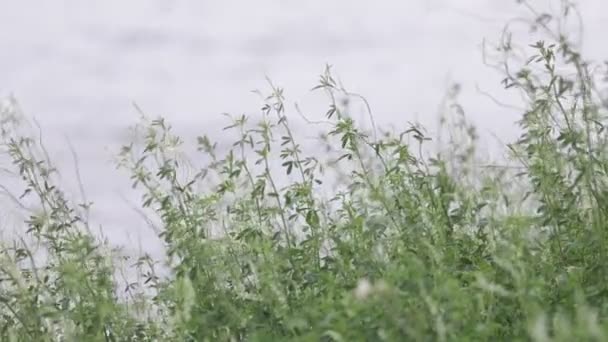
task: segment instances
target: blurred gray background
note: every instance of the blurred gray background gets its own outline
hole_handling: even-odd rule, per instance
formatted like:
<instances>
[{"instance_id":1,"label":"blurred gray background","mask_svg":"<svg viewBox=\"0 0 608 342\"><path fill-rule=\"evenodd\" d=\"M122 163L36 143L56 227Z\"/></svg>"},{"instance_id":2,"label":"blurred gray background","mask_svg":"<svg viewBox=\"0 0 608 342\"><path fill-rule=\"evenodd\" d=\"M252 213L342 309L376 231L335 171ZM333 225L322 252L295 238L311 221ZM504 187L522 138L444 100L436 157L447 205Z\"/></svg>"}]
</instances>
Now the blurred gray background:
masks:
<instances>
[{"instance_id":1,"label":"blurred gray background","mask_svg":"<svg viewBox=\"0 0 608 342\"><path fill-rule=\"evenodd\" d=\"M250 90L266 88L265 75L285 89L288 103L298 102L305 113L315 120L323 116L326 102L323 94L310 92L326 63L332 64L334 72L349 89L365 96L371 104L378 125L392 124L403 127L407 121L417 120L430 125L436 122L438 107L450 80L462 84L461 102L468 116L482 132L492 132L505 141L515 137L518 112L499 107L476 90L476 86L508 103L515 103L517 98L502 90L500 74L482 64L481 44L484 39L496 42L507 19L525 13L515 0L410 0L388 1L306 0L207 1L115 0L93 1L69 0L0 0L0 96L15 95L25 113L36 118L41 124L47 146L69 181L73 165L65 137L72 141L80 160L80 168L88 197L95 202L94 219L113 242L130 244L139 241L146 250L154 250L159 246L152 233L121 198L130 193L128 176L113 169L111 158L121 144L127 141L127 127L139 119L131 104L136 101L150 116L162 115L172 123L178 132L190 137L206 133L222 142L221 128L226 122L220 113L257 113L260 105L259 97ZM608 46L602 36L608 26L608 3L604 0L581 0L579 6L585 21L585 53L594 58L608 57ZM559 0L534 1L541 10L556 10Z\"/></svg>"}]
</instances>

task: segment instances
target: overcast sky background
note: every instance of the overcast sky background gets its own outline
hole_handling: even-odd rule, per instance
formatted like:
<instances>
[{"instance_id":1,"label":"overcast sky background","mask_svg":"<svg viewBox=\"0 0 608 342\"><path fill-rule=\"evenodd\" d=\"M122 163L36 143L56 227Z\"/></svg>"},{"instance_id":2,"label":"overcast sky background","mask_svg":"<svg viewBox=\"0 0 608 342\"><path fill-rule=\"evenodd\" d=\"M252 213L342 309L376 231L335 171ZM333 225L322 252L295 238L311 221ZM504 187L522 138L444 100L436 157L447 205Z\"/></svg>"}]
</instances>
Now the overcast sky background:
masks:
<instances>
[{"instance_id":1,"label":"overcast sky background","mask_svg":"<svg viewBox=\"0 0 608 342\"><path fill-rule=\"evenodd\" d=\"M514 0L407 0L374 2L345 0L170 1L166 0L43 1L25 0L16 1L0 0L0 96L15 95L25 112L39 120L53 158L67 173L72 167L71 156L66 147L65 136L70 138L77 151L88 196L96 202L95 217L113 241L141 240L146 249L155 248L157 241L119 197L129 192L127 176L115 171L109 160L119 144L125 142L126 128L138 120L131 103L136 102L151 115L162 115L187 137L206 133L221 140L220 129L226 121L219 113L256 113L261 102L250 90L265 89L264 77L268 76L285 89L288 103L298 102L307 115L320 119L326 103L321 93L310 93L326 63L333 64L335 73L349 89L365 96L370 101L376 122L403 127L407 121L435 122L438 106L449 80L463 84L461 100L468 115L483 132L493 132L504 140L515 137L518 112L498 107L475 90L476 85L508 103L517 99L501 90L499 73L482 65L481 40L497 41L505 21L523 12ZM604 0L582 0L579 5L585 20L585 51L594 58L608 57L608 47L603 36L608 26L608 2ZM555 10L559 0L535 1L542 10Z\"/></svg>"}]
</instances>

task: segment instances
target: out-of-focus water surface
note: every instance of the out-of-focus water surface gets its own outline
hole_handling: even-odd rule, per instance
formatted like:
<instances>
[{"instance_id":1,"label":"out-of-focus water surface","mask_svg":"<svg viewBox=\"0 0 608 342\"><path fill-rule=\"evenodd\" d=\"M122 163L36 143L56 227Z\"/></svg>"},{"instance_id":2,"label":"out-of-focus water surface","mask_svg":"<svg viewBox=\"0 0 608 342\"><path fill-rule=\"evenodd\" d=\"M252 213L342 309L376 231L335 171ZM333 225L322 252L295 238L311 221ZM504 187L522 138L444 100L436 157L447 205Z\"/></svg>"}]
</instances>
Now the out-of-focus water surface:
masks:
<instances>
[{"instance_id":1,"label":"out-of-focus water surface","mask_svg":"<svg viewBox=\"0 0 608 342\"><path fill-rule=\"evenodd\" d=\"M88 197L96 202L93 220L103 225L105 234L116 243L141 243L146 250L155 250L159 244L136 214L120 198L129 195L129 183L127 175L115 171L109 158L126 139L126 127L138 121L131 103L136 102L151 115L164 115L183 135L192 136L206 133L222 141L221 127L226 121L219 113L256 113L260 103L251 90L266 87L264 77L268 76L285 89L289 103L297 101L309 116L319 119L323 114L324 96L310 92L326 62L332 64L335 72L349 89L366 96L372 106L377 124L403 125L410 119L432 124L449 78L462 84L462 102L469 117L477 123L481 131L492 131L505 140L514 137L516 112L496 105L475 90L476 85L507 102L516 100L501 90L499 73L482 65L481 43L483 39L496 41L506 20L523 12L514 0L422 0L366 2L341 0L176 1L146 0L62 1L0 0L0 96L15 95L25 112L40 121L50 154L68 176L73 174L72 160L64 137L68 136L80 158L80 168ZM584 0L579 6L585 18L585 51L595 58L608 57L608 47L600 37L608 26L608 3L603 0ZM537 1L539 8L548 9L559 1Z\"/></svg>"}]
</instances>

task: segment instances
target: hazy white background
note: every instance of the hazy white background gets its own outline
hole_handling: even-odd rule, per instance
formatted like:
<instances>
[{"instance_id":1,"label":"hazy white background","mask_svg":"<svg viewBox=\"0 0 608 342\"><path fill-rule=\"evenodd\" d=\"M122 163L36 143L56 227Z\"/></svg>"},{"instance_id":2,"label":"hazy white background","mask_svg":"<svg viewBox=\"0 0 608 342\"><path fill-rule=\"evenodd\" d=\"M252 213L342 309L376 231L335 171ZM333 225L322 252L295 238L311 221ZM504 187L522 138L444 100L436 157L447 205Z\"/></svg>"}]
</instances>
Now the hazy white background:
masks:
<instances>
[{"instance_id":1,"label":"hazy white background","mask_svg":"<svg viewBox=\"0 0 608 342\"><path fill-rule=\"evenodd\" d=\"M463 90L461 99L468 116L477 123L481 131L492 131L505 140L513 136L518 113L500 108L475 91L476 85L507 102L515 100L501 90L499 73L482 65L481 46L483 38L496 42L506 20L522 12L515 0L410 0L388 1L316 0L195 1L125 0L84 1L78 0L0 0L0 96L15 95L26 113L40 120L45 139L53 157L69 178L73 165L64 137L69 137L76 148L88 196L96 203L94 219L114 242L141 241L145 249L156 249L157 241L120 197L129 193L128 176L114 170L109 160L120 144L125 142L127 126L136 122L137 116L130 103L136 102L151 115L163 115L181 132L188 136L207 134L222 140L220 129L226 120L219 113L255 113L259 107L258 97L249 91L264 88L266 75L285 88L289 103L297 101L308 115L318 118L323 115L324 97L310 92L325 64L333 64L335 73L349 89L365 95L371 104L377 123L401 125L416 119L428 123L435 122L438 106L449 79L460 82ZM608 57L608 47L602 35L608 28L608 2L604 0L581 0L580 7L586 21L585 50L594 58ZM558 1L535 1L541 9L557 8Z\"/></svg>"}]
</instances>

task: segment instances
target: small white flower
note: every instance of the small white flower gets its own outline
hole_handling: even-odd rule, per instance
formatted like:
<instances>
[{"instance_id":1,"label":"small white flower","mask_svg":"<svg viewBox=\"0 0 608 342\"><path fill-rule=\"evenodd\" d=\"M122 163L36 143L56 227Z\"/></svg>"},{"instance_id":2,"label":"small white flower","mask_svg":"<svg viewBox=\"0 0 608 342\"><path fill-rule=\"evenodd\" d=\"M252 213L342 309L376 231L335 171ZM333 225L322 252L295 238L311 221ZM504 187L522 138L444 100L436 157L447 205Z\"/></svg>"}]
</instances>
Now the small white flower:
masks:
<instances>
[{"instance_id":1,"label":"small white flower","mask_svg":"<svg viewBox=\"0 0 608 342\"><path fill-rule=\"evenodd\" d=\"M358 284L354 292L355 295L358 299L363 300L367 298L370 294L372 291L372 285L368 279L364 278L359 280Z\"/></svg>"}]
</instances>

